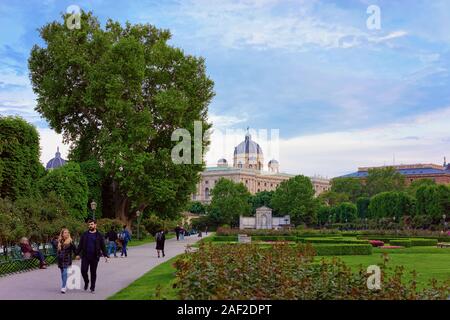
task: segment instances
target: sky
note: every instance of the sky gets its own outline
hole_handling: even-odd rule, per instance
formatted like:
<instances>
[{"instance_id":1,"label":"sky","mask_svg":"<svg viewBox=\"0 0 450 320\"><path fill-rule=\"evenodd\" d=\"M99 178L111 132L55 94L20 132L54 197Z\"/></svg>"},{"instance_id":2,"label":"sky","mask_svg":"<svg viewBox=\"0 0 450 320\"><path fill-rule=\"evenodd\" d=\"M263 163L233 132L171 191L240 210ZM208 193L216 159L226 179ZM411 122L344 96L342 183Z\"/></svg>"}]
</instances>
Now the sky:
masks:
<instances>
[{"instance_id":1,"label":"sky","mask_svg":"<svg viewBox=\"0 0 450 320\"><path fill-rule=\"evenodd\" d=\"M253 139L262 144L266 162L277 157L282 172L333 177L356 171L357 167L407 163L442 163L444 156L450 156L450 1L446 0L236 0L178 0L132 1L118 0L70 1L56 0L24 1L0 0L0 115L20 115L37 127L41 136L41 161L45 163L53 156L58 145L64 157L69 148L34 110L36 103L28 75L27 60L33 44L43 45L36 29L47 23L61 19L61 15L71 4L94 13L104 25L108 18L121 22L149 23L172 32L171 45L182 48L187 54L205 57L208 75L215 83L215 96L209 108L209 119L213 122L212 144L205 157L208 165L213 165L222 157L232 162L233 146L242 140L246 128L251 127ZM221 138L225 132L230 132L225 144ZM369 9L374 7L379 8L379 16ZM264 141L264 132L268 132L269 141ZM274 131L276 139L270 140Z\"/></svg>"}]
</instances>

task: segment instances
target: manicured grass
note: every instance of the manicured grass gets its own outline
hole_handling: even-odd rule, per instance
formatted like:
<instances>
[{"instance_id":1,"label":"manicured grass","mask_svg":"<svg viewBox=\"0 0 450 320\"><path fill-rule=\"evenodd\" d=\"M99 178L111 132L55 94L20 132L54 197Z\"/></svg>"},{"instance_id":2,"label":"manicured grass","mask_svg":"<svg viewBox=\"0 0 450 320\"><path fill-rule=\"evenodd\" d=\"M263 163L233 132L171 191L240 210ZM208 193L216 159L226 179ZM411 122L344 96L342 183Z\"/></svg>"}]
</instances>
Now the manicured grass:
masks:
<instances>
[{"instance_id":1,"label":"manicured grass","mask_svg":"<svg viewBox=\"0 0 450 320\"><path fill-rule=\"evenodd\" d=\"M176 270L173 265L178 257L177 256L157 266L135 281L127 287L107 299L110 300L177 300L177 293L173 286L175 279L175 274Z\"/></svg>"},{"instance_id":2,"label":"manicured grass","mask_svg":"<svg viewBox=\"0 0 450 320\"><path fill-rule=\"evenodd\" d=\"M383 261L382 253L387 253L389 258L388 262L388 266L393 269L397 266L403 266L405 269L405 280L412 280L411 271L415 270L417 273L416 281L419 288L425 288L429 286L429 281L434 278L439 281L450 281L450 250L431 247L411 247L413 248L396 249L391 250L374 248L372 256L344 256L338 257L354 270L358 270L361 265L364 269L371 265L382 265ZM328 260L331 257L323 257Z\"/></svg>"},{"instance_id":3,"label":"manicured grass","mask_svg":"<svg viewBox=\"0 0 450 320\"><path fill-rule=\"evenodd\" d=\"M148 237L140 240L135 239L137 240L131 239L133 240L128 243L128 247L132 247L150 243L155 242L155 238L151 236ZM166 236L166 240L170 239L175 237L175 234L173 233L168 233Z\"/></svg>"}]
</instances>

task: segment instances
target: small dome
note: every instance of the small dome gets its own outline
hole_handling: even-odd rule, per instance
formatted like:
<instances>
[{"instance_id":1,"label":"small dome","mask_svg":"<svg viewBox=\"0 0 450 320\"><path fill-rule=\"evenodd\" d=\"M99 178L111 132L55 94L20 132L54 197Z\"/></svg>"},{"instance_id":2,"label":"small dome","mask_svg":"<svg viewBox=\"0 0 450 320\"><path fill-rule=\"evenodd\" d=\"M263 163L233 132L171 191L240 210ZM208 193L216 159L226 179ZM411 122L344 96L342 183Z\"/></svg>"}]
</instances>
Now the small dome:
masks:
<instances>
[{"instance_id":1,"label":"small dome","mask_svg":"<svg viewBox=\"0 0 450 320\"><path fill-rule=\"evenodd\" d=\"M219 167L228 167L228 164L226 159L222 158L218 160L217 165Z\"/></svg>"},{"instance_id":2,"label":"small dome","mask_svg":"<svg viewBox=\"0 0 450 320\"><path fill-rule=\"evenodd\" d=\"M273 159L268 162L269 165L274 164L279 164L279 162L277 160Z\"/></svg>"},{"instance_id":3,"label":"small dome","mask_svg":"<svg viewBox=\"0 0 450 320\"><path fill-rule=\"evenodd\" d=\"M59 151L59 146L55 155L55 158L52 159L47 163L46 168L48 170L57 168L65 165L67 161L61 158L61 155Z\"/></svg>"},{"instance_id":4,"label":"small dome","mask_svg":"<svg viewBox=\"0 0 450 320\"><path fill-rule=\"evenodd\" d=\"M227 162L227 160L223 158L222 158L218 160L218 164L226 164Z\"/></svg>"}]
</instances>

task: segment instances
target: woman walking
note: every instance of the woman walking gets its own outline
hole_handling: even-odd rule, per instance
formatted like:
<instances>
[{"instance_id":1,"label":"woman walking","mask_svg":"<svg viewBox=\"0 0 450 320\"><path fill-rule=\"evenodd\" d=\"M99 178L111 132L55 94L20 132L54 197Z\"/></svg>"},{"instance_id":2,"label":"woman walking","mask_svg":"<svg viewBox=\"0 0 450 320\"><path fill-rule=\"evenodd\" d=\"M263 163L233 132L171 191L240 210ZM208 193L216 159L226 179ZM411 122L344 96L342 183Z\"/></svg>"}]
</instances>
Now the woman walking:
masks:
<instances>
[{"instance_id":1,"label":"woman walking","mask_svg":"<svg viewBox=\"0 0 450 320\"><path fill-rule=\"evenodd\" d=\"M61 230L58 240L57 253L58 262L58 266L61 271L62 286L61 287L61 293L65 294L67 290L68 269L72 264L72 254L76 253L76 248L71 237L68 229L65 228Z\"/></svg>"},{"instance_id":2,"label":"woman walking","mask_svg":"<svg viewBox=\"0 0 450 320\"><path fill-rule=\"evenodd\" d=\"M158 256L159 259L160 257L160 251L162 251L162 256L165 257L164 249L165 239L165 234L164 230L161 229L156 235L156 248Z\"/></svg>"}]
</instances>

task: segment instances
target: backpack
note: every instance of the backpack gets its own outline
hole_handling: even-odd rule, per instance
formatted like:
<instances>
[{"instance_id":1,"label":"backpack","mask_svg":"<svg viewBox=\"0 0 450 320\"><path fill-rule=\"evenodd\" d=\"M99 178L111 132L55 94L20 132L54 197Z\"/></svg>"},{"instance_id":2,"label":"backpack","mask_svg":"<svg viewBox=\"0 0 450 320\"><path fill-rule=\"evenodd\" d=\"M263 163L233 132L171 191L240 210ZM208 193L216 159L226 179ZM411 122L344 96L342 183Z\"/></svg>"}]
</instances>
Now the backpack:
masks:
<instances>
[{"instance_id":1,"label":"backpack","mask_svg":"<svg viewBox=\"0 0 450 320\"><path fill-rule=\"evenodd\" d=\"M161 241L163 236L164 235L160 232L159 231L156 235L156 239L157 241Z\"/></svg>"},{"instance_id":2,"label":"backpack","mask_svg":"<svg viewBox=\"0 0 450 320\"><path fill-rule=\"evenodd\" d=\"M122 232L118 234L118 239L120 240L124 240L125 238L125 234Z\"/></svg>"}]
</instances>

